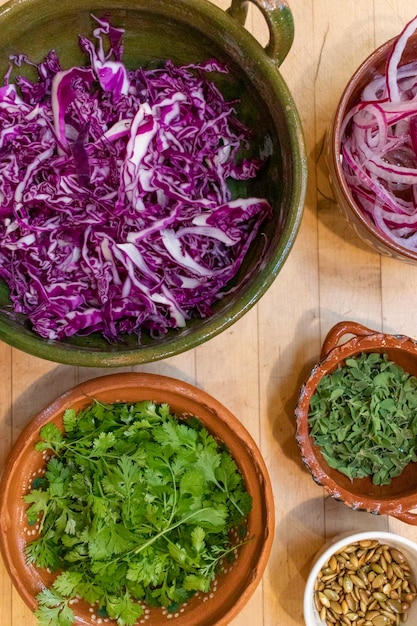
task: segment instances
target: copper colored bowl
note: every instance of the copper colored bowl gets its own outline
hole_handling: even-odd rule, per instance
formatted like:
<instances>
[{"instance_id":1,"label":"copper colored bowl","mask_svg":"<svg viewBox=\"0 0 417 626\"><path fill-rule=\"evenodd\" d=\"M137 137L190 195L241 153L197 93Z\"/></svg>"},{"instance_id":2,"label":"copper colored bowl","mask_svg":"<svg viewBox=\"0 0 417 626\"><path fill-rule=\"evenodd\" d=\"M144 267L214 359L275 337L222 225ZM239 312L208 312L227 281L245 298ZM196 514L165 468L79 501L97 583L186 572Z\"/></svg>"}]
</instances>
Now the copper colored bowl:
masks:
<instances>
[{"instance_id":1,"label":"copper colored bowl","mask_svg":"<svg viewBox=\"0 0 417 626\"><path fill-rule=\"evenodd\" d=\"M334 117L327 136L327 142L326 159L329 171L329 178L336 201L343 214L358 236L368 245L380 253L410 263L417 263L417 253L401 246L381 233L355 200L344 175L341 156L341 127L346 114L359 102L362 91L377 75L384 75L386 62L396 38L392 38L379 47L362 63L349 80L338 103ZM413 33L401 59L401 65L416 60L417 33Z\"/></svg>"},{"instance_id":2,"label":"copper colored bowl","mask_svg":"<svg viewBox=\"0 0 417 626\"><path fill-rule=\"evenodd\" d=\"M34 611L37 605L35 597L42 587L50 584L53 579L52 575L27 563L24 554L28 528L22 496L28 489L34 475L44 464L42 453L34 451L34 444L39 438L39 430L45 424L51 422L61 427L63 412L71 406L77 411L90 404L93 397L105 403L150 401L166 402L177 416L195 415L213 435L226 446L243 475L247 488L253 499L253 506L248 518L249 541L239 548L238 557L231 567L217 577L217 586L214 593L195 595L173 621L179 626L218 626L228 624L249 600L261 579L269 557L274 533L274 505L270 479L259 449L246 429L224 406L200 389L176 379L150 374L122 373L100 377L78 385L62 395L54 402L33 418L20 435L9 456L1 479L0 500L0 512L1 526L0 545L5 564L17 590L28 606ZM73 606L76 625L89 626L96 623L87 603L79 602ZM152 608L147 615L146 623L155 626L168 623L166 611ZM116 622L108 619L107 624L116 626Z\"/></svg>"},{"instance_id":3,"label":"copper colored bowl","mask_svg":"<svg viewBox=\"0 0 417 626\"><path fill-rule=\"evenodd\" d=\"M323 486L331 496L355 510L363 510L376 514L385 514L390 515L410 524L417 525L417 514L411 511L417 507L417 463L409 463L400 475L392 480L389 485L378 486L373 484L371 478L350 479L339 471L330 467L324 459L319 448L313 441L309 434L308 417L310 402L321 379L336 370L339 364L343 366L346 359L364 353L376 353L387 354L388 358L400 366L411 375L417 376L417 342L403 335L393 335L377 332L351 321L344 321L335 325L329 332L323 344L319 361L313 368L308 379L302 387L296 409L296 434L302 458L317 483ZM354 336L339 345L340 340L347 335Z\"/></svg>"}]
</instances>

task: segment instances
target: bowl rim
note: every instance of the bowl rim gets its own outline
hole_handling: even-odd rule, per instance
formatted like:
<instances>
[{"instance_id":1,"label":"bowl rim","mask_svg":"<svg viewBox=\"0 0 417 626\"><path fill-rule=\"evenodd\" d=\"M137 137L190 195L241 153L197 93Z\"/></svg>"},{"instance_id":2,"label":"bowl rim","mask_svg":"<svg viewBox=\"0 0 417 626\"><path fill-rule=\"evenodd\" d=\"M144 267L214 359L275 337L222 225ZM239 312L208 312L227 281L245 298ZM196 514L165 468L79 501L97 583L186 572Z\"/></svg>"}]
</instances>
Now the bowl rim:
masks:
<instances>
[{"instance_id":1,"label":"bowl rim","mask_svg":"<svg viewBox=\"0 0 417 626\"><path fill-rule=\"evenodd\" d=\"M252 596L260 582L268 562L273 543L275 518L274 497L268 470L259 447L245 426L221 403L202 389L182 380L158 374L131 372L124 372L100 376L78 384L62 394L32 417L20 433L9 453L0 478L0 548L6 568L15 588L27 606L33 610L36 604L35 596L28 584L37 570L32 566L25 566L25 580L20 580L13 552L17 544L19 553L22 547L21 542L14 532L19 533L12 520L11 504L14 497L13 477L22 478L16 474L23 466L25 453L32 450L33 441L38 439L39 429L47 422L61 418L64 411L74 405L85 406L95 397L106 402L107 394L124 393L126 402L141 401L132 399L139 388L153 395L152 401L161 402L170 393L179 404L184 398L187 405L200 406L206 415L200 417L204 423L205 419L213 420L216 426L206 427L220 436L226 435L226 445L236 444L236 454L244 452L243 460L231 453L244 475L248 471L257 480L253 493L254 501L258 501L259 511L254 508L249 515L248 528L255 515L262 521L262 527L255 544L248 543L240 556L245 569L240 576L241 593L230 607L230 601L221 603L210 621L201 622L206 626L226 626L242 609ZM18 514L19 529L23 523L23 513ZM186 626L193 626L190 621L185 621Z\"/></svg>"},{"instance_id":2,"label":"bowl rim","mask_svg":"<svg viewBox=\"0 0 417 626\"><path fill-rule=\"evenodd\" d=\"M261 87L266 80L285 110L289 141L286 145L293 159L292 168L293 185L290 203L293 209L281 234L280 240L258 280L247 288L239 302L234 302L217 317L204 319L199 327L194 327L180 335L174 334L164 343L155 342L130 348L124 351L116 346L93 349L87 346L74 345L53 340L45 340L28 329L10 334L9 316L0 314L0 339L13 347L38 357L64 364L98 367L119 367L147 363L167 358L191 349L223 332L247 313L261 298L273 283L285 262L293 246L299 230L304 210L308 174L306 149L302 124L295 102L275 62L251 33L225 11L208 0L167 0L151 10L159 14L166 14L168 5L175 8L175 19L194 24L198 18L216 24L215 33L219 43L223 32L227 32L226 43L222 46L247 74L252 83ZM19 16L20 12L43 5L42 0L11 0L0 7L0 24L7 23ZM119 0L116 7L121 8L126 4L138 11L145 10L143 5L129 3L128 0ZM69 7L85 6L84 0L63 0ZM96 0L97 6L111 7L113 0ZM180 17L177 9L179 4L185 7L186 17Z\"/></svg>"},{"instance_id":3,"label":"bowl rim","mask_svg":"<svg viewBox=\"0 0 417 626\"><path fill-rule=\"evenodd\" d=\"M327 156L332 172L331 181L335 189L337 203L347 204L356 220L370 236L374 238L383 249L384 253L402 257L410 262L417 262L417 252L403 247L383 235L359 207L353 196L342 169L340 129L347 111L347 107L357 83L369 72L373 65L381 63L389 54L392 47L398 38L398 34L386 41L372 51L360 64L349 78L343 90L337 105L328 133L328 152Z\"/></svg>"},{"instance_id":4,"label":"bowl rim","mask_svg":"<svg viewBox=\"0 0 417 626\"><path fill-rule=\"evenodd\" d=\"M313 605L314 587L316 579L324 563L338 550L352 543L364 540L377 540L385 543L399 545L417 556L417 543L406 537L390 531L370 530L364 531L348 531L341 533L330 539L320 548L316 554L305 585L303 601L303 613L306 626L324 626L324 622L315 618Z\"/></svg>"}]
</instances>

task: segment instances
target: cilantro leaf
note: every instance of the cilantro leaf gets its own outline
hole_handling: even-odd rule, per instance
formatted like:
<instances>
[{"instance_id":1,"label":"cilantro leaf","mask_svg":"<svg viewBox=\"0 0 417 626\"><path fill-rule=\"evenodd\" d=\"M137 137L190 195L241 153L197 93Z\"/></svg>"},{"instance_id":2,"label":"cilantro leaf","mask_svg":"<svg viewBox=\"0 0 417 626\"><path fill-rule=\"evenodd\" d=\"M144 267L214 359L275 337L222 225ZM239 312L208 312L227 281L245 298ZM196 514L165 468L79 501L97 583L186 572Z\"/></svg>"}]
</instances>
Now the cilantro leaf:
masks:
<instances>
[{"instance_id":1,"label":"cilantro leaf","mask_svg":"<svg viewBox=\"0 0 417 626\"><path fill-rule=\"evenodd\" d=\"M74 616L72 609L69 607L68 600L52 589L43 589L36 597L38 604L38 608L33 612L38 621L39 626L73 626Z\"/></svg>"},{"instance_id":2,"label":"cilantro leaf","mask_svg":"<svg viewBox=\"0 0 417 626\"><path fill-rule=\"evenodd\" d=\"M57 452L62 448L63 444L63 435L60 429L53 423L48 423L41 428L40 433L41 440L35 444L35 450L42 451L47 449L51 449Z\"/></svg>"},{"instance_id":3,"label":"cilantro leaf","mask_svg":"<svg viewBox=\"0 0 417 626\"><path fill-rule=\"evenodd\" d=\"M64 432L49 423L40 432L41 441L35 445L38 450L51 449L54 454L47 463L45 474L24 497L28 522L39 525L39 536L26 544L26 559L35 565L60 572L51 587L39 594L36 615L39 626L71 626L74 614L68 603L76 596L100 607L99 614L116 621L119 626L132 626L143 613L142 603L165 607L172 612L196 592L207 592L223 558L229 558L237 549L230 539L232 527L245 536L245 517L251 509L251 499L235 462L196 418L180 419L171 413L169 405L146 401L134 404L118 403L110 405L95 401L80 411L68 409L63 416Z\"/></svg>"},{"instance_id":4,"label":"cilantro leaf","mask_svg":"<svg viewBox=\"0 0 417 626\"><path fill-rule=\"evenodd\" d=\"M141 606L131 598L129 593L127 592L122 596L111 596L107 598L106 606L106 610L110 618L116 619L119 626L133 626L139 617L140 618L143 614L143 610Z\"/></svg>"}]
</instances>

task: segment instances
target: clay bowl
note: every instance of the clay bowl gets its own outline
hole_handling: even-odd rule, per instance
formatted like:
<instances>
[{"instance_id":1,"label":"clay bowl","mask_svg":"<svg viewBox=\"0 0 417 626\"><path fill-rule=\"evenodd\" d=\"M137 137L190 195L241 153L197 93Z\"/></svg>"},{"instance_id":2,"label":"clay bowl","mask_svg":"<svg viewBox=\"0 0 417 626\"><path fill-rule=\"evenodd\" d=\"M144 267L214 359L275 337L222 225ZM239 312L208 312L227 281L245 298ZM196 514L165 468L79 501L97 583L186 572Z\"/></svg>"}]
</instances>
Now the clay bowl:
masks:
<instances>
[{"instance_id":1,"label":"clay bowl","mask_svg":"<svg viewBox=\"0 0 417 626\"><path fill-rule=\"evenodd\" d=\"M314 603L314 594L317 577L324 566L330 559L332 555L353 543L364 541L378 541L380 545L385 545L401 551L406 558L410 567L413 580L417 581L417 544L409 539L397 534L389 532L371 530L369 531L361 531L354 533L345 533L338 535L327 542L317 554L315 558L306 583L304 594L304 620L306 626L326 626L326 622L322 621ZM415 599L411 604L407 612L408 618L407 622L411 624L416 623L417 617L417 602Z\"/></svg>"},{"instance_id":2,"label":"clay bowl","mask_svg":"<svg viewBox=\"0 0 417 626\"><path fill-rule=\"evenodd\" d=\"M414 264L417 260L417 253L402 246L390 239L377 228L371 219L367 217L355 199L348 184L343 170L341 154L341 127L346 114L359 102L362 91L377 75L384 75L386 62L396 38L392 38L372 52L349 79L339 101L328 133L326 145L326 158L331 186L337 203L347 221L361 239L369 246L381 254ZM414 33L411 37L402 57L400 65L416 60L417 33Z\"/></svg>"},{"instance_id":3,"label":"clay bowl","mask_svg":"<svg viewBox=\"0 0 417 626\"><path fill-rule=\"evenodd\" d=\"M396 363L411 375L417 376L417 343L409 337L398 335L393 335L377 332L351 321L344 321L335 325L329 332L323 344L320 358L301 389L295 412L296 418L296 435L303 461L318 484L323 486L330 495L355 510L363 510L371 513L390 515L410 524L417 525L417 514L411 511L417 507L417 463L409 463L400 475L392 480L389 485L377 486L373 484L371 478L350 479L339 471L330 467L324 459L318 446L314 444L309 434L308 417L310 402L321 379L336 370L339 364L343 366L345 359L363 353L376 353L387 354L389 359ZM345 341L338 344L346 336Z\"/></svg>"},{"instance_id":4,"label":"clay bowl","mask_svg":"<svg viewBox=\"0 0 417 626\"><path fill-rule=\"evenodd\" d=\"M240 319L265 293L278 275L291 250L298 231L303 211L307 176L306 156L302 129L296 106L279 69L292 45L294 30L292 15L287 3L281 0L252 0L265 17L271 39L264 49L244 27L248 6L247 0L231 0L229 10L225 12L207 0L62 0L12 0L0 7L0 76L8 70L10 54L26 53L31 60L40 61L52 47L57 51L64 69L85 61L79 49L77 36L79 32L91 38L94 26L91 15L107 15L114 25L125 29L123 60L129 68L152 65L171 59L177 65L196 63L213 57L228 65L230 74L218 76L218 87L227 99L238 99L237 115L252 130L254 151L266 146L272 147L272 154L266 167L256 180L247 181L235 194L268 198L273 208L273 218L265 221L262 231L253 242L239 271L228 286L228 293L214 305L211 315L203 319L190 319L183 328L172 330L156 341L144 332L139 346L136 335L120 335L120 341L111 345L98 333L60 341L47 340L34 333L24 316L10 314L10 302L6 286L0 282L0 339L19 349L44 359L67 364L100 367L118 367L150 362L166 358L193 348L217 335Z\"/></svg>"},{"instance_id":5,"label":"clay bowl","mask_svg":"<svg viewBox=\"0 0 417 626\"><path fill-rule=\"evenodd\" d=\"M91 403L93 398L106 403L152 400L158 403L167 402L178 417L193 415L199 418L206 428L225 445L236 462L246 482L246 486L253 498L253 506L248 518L248 533L252 539L240 547L237 559L227 572L219 574L215 593L201 594L192 598L174 620L178 626L218 626L228 624L248 601L261 579L269 557L274 533L274 502L268 473L260 452L247 430L224 406L200 389L179 380L153 374L121 373L97 378L81 384L63 394L30 421L17 440L8 458L1 480L0 502L1 536L0 546L7 569L18 592L32 611L36 608L35 595L52 580L51 575L26 563L23 551L28 530L22 496L31 484L35 473L43 466L42 453L33 450L34 443L39 439L39 430L45 423L53 423L61 427L63 412L70 407L79 410ZM76 624L87 626L93 624L88 604L78 603L73 607L76 615ZM167 623L167 614L157 609L151 609L145 622L155 626ZM116 626L116 621L105 622Z\"/></svg>"}]
</instances>

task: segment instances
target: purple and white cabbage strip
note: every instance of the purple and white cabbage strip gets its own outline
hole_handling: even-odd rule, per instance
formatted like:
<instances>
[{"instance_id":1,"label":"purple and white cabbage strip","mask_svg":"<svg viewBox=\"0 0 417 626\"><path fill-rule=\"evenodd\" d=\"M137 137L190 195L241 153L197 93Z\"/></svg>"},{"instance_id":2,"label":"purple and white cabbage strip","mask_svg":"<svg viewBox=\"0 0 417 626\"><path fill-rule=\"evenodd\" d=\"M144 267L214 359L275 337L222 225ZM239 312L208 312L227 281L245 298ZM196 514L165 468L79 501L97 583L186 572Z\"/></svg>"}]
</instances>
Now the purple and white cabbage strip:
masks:
<instances>
[{"instance_id":1,"label":"purple and white cabbage strip","mask_svg":"<svg viewBox=\"0 0 417 626\"><path fill-rule=\"evenodd\" d=\"M360 102L347 113L341 129L342 143L341 147L342 161L345 177L354 197L363 211L373 222L383 235L400 246L416 252L417 248L417 60L400 66L401 59L410 37L417 28L417 16L404 27L389 53L384 76L378 74L363 90Z\"/></svg>"},{"instance_id":2,"label":"purple and white cabbage strip","mask_svg":"<svg viewBox=\"0 0 417 626\"><path fill-rule=\"evenodd\" d=\"M224 293L226 284L236 274L249 247L271 209L267 201L259 198L232 199L226 180L254 178L262 165L261 159L237 159L238 151L248 146L249 132L235 117L234 103L227 103L205 73L228 71L214 59L199 65L176 67L168 60L163 68L128 70L122 62L122 30L113 27L103 18L94 32L96 44L80 36L80 44L90 60L86 66L63 70L53 50L36 66L23 55L12 58L13 66L34 65L39 77L34 83L21 75L11 84L9 71L0 93L0 277L8 284L14 311L26 314L36 332L45 338L56 339L98 331L109 341L116 341L121 333L136 333L139 339L144 328L157 338L172 328L183 327L192 316L210 316L211 305Z\"/></svg>"}]
</instances>

